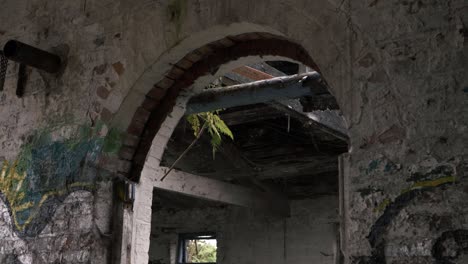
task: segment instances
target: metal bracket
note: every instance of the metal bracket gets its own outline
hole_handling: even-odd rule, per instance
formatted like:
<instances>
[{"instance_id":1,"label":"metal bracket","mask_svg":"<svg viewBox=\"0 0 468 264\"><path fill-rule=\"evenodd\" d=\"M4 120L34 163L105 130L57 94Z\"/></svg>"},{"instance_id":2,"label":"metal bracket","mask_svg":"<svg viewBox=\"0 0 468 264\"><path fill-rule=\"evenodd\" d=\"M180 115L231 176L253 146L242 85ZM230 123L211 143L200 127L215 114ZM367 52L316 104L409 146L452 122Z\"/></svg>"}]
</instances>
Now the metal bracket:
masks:
<instances>
[{"instance_id":1,"label":"metal bracket","mask_svg":"<svg viewBox=\"0 0 468 264\"><path fill-rule=\"evenodd\" d=\"M27 80L27 76L26 65L22 63L19 66L19 68L17 84L16 94L18 98L20 98L24 95L25 85Z\"/></svg>"},{"instance_id":2,"label":"metal bracket","mask_svg":"<svg viewBox=\"0 0 468 264\"><path fill-rule=\"evenodd\" d=\"M0 91L3 91L4 84L6 76L6 73L8 65L8 60L4 55L3 51L0 51Z\"/></svg>"},{"instance_id":3,"label":"metal bracket","mask_svg":"<svg viewBox=\"0 0 468 264\"><path fill-rule=\"evenodd\" d=\"M135 193L136 189L135 187L135 183L131 182L125 182L124 185L124 193L123 202L128 204L132 204L132 206L135 199Z\"/></svg>"},{"instance_id":4,"label":"metal bracket","mask_svg":"<svg viewBox=\"0 0 468 264\"><path fill-rule=\"evenodd\" d=\"M27 75L26 64L22 63L20 63L19 68L17 84L16 93L17 97L21 98L24 94L25 86L27 79ZM6 77L6 74L8 66L8 59L3 52L3 51L0 50L0 91L4 91L4 85Z\"/></svg>"},{"instance_id":5,"label":"metal bracket","mask_svg":"<svg viewBox=\"0 0 468 264\"><path fill-rule=\"evenodd\" d=\"M62 63L61 62L61 58L57 55L48 52L34 47L24 43L14 40L9 40L4 46L3 50L4 56L10 60L30 66L51 73L57 73L60 71Z\"/></svg>"},{"instance_id":6,"label":"metal bracket","mask_svg":"<svg viewBox=\"0 0 468 264\"><path fill-rule=\"evenodd\" d=\"M0 91L3 91L8 62L10 60L20 63L17 84L16 95L20 98L24 95L25 85L28 78L27 66L33 67L50 73L59 73L62 67L61 59L59 56L15 40L9 40L4 46L3 50L0 53Z\"/></svg>"}]
</instances>

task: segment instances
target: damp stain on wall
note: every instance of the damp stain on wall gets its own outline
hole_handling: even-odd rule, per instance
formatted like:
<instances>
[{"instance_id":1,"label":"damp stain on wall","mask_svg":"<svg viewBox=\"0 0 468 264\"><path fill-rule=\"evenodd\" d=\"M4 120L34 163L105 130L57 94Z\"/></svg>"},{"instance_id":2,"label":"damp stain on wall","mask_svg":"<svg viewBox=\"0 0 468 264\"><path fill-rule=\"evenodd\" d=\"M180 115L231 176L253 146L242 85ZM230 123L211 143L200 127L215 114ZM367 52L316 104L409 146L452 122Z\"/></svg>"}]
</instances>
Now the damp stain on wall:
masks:
<instances>
[{"instance_id":1,"label":"damp stain on wall","mask_svg":"<svg viewBox=\"0 0 468 264\"><path fill-rule=\"evenodd\" d=\"M180 39L179 38L181 31L183 22L187 12L187 5L186 1L182 0L173 0L171 1L170 1L167 8L167 12L169 16L169 20L173 23L175 24L176 35L176 39Z\"/></svg>"},{"instance_id":2,"label":"damp stain on wall","mask_svg":"<svg viewBox=\"0 0 468 264\"><path fill-rule=\"evenodd\" d=\"M87 190L92 191L97 181L108 176L105 171L99 170L98 157L103 153L115 153L120 146L121 140L117 131L111 129L107 134L107 129L103 123L92 127L85 125L79 126L75 134L68 139L52 140L50 128L38 131L32 136L30 142L23 145L19 154L14 161L4 161L0 168L0 196L6 204L10 212L14 230L21 236L36 236L45 226L53 215L57 206L71 193L78 190Z\"/></svg>"}]
</instances>

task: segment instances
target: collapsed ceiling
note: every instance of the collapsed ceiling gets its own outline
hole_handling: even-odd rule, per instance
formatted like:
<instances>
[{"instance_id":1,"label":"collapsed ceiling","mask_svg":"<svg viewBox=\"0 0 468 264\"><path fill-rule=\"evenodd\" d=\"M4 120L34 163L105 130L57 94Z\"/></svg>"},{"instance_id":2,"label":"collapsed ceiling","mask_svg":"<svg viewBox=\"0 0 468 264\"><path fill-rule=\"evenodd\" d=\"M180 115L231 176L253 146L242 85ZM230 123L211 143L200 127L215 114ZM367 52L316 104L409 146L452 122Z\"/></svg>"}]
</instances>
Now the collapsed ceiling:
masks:
<instances>
[{"instance_id":1,"label":"collapsed ceiling","mask_svg":"<svg viewBox=\"0 0 468 264\"><path fill-rule=\"evenodd\" d=\"M182 159L176 164L175 168L192 174L207 177L240 185L258 190L274 190L284 194L290 199L302 199L317 195L338 193L338 155L347 151L347 137L343 119L337 110L321 110L305 113L299 99L291 100L290 99L228 108L220 112L220 116L234 133L234 140L225 137L217 153L213 157L209 134L205 133ZM170 167L195 138L189 123L183 118L176 128L169 142L160 166ZM237 69L222 77L221 81L227 85L250 81L259 76L258 72L247 72L243 69ZM182 198L175 198L176 194L159 191L155 194L164 200L165 206L175 205L180 206L188 203ZM246 68L261 69L263 73L273 73L277 76L285 74L265 63L259 63ZM273 63L273 65L286 65L289 71L292 68L290 64ZM194 207L195 202L187 202Z\"/></svg>"}]
</instances>

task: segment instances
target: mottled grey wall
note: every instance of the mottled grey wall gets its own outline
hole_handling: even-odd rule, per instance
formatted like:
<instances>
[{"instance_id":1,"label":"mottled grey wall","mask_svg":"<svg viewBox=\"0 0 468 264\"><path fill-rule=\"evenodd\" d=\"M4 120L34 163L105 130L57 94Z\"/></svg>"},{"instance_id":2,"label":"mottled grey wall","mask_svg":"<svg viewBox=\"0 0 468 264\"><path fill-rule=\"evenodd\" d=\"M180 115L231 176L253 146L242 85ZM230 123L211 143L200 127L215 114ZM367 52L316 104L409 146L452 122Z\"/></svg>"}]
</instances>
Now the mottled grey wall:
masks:
<instances>
[{"instance_id":1,"label":"mottled grey wall","mask_svg":"<svg viewBox=\"0 0 468 264\"><path fill-rule=\"evenodd\" d=\"M337 244L338 197L334 196L324 196L316 198L297 201L291 201L291 218L278 218L248 209L234 206L218 207L202 207L193 209L177 210L166 208L153 211L150 252L149 252L151 263L165 264L174 264L178 238L178 234L208 231L216 232L218 247L217 263L224 264L269 263L275 264L294 263L314 263L333 264L335 251Z\"/></svg>"},{"instance_id":2,"label":"mottled grey wall","mask_svg":"<svg viewBox=\"0 0 468 264\"><path fill-rule=\"evenodd\" d=\"M195 1L136 1L84 0L79 1L11 0L3 2L0 11L0 45L13 38L59 54L66 60L66 68L60 76L53 76L29 68L24 98L16 98L18 64L10 62L4 91L0 91L0 143L2 208L7 208L8 234L15 234L15 241L38 237L55 218L60 218L59 208L74 191L85 191L95 194L99 182L119 175L120 171L128 171L129 164L115 158L130 120L147 93L171 66L189 52L207 43L231 34L260 31L281 34L303 46L319 66L346 118L351 138L351 151L343 160L344 184L343 247L347 263L427 263L448 261L462 263L466 255L467 205L467 122L468 118L467 41L467 3L461 0L325 1L321 0ZM36 251L22 247L21 242L13 243L0 240L0 254L11 262L40 263L40 258L26 259ZM150 236L140 238L138 245L145 249ZM60 246L40 249L44 252L55 252ZM131 246L133 238L126 239L124 247ZM87 234L86 229L78 229L76 234ZM144 257L147 251L143 249L138 253ZM50 237L61 237L53 232Z\"/></svg>"},{"instance_id":3,"label":"mottled grey wall","mask_svg":"<svg viewBox=\"0 0 468 264\"><path fill-rule=\"evenodd\" d=\"M353 34L350 51L352 55L352 92L359 95L354 97L354 115L348 119L353 140L351 153L344 158L345 196L345 250L352 263L465 263L467 254L468 207L467 136L468 105L467 82L466 74L468 67L466 26L467 22L467 4L462 1L360 1L351 3L351 22L349 26Z\"/></svg>"}]
</instances>

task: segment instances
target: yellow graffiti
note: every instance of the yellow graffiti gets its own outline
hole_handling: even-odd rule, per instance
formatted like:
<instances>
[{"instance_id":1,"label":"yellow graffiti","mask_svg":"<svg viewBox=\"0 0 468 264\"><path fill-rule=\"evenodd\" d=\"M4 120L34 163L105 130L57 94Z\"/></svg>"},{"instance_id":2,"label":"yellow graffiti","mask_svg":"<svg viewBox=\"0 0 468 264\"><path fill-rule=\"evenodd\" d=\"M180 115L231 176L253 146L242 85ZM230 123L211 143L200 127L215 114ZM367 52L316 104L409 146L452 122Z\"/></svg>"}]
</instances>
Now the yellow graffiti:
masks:
<instances>
[{"instance_id":1,"label":"yellow graffiti","mask_svg":"<svg viewBox=\"0 0 468 264\"><path fill-rule=\"evenodd\" d=\"M400 194L401 195L413 190L420 189L428 187L436 187L446 183L454 183L456 180L455 176L445 176L447 177L443 177L431 180L417 182L415 183L410 187L403 190ZM384 199L374 210L374 212L380 212L384 210L391 203L391 199Z\"/></svg>"},{"instance_id":2,"label":"yellow graffiti","mask_svg":"<svg viewBox=\"0 0 468 264\"><path fill-rule=\"evenodd\" d=\"M41 195L41 199L35 204L31 201L25 201L26 196L23 184L26 178L26 172L19 173L17 169L18 161L16 161L11 165L8 161L4 161L0 173L0 191L4 196L8 202L10 207L12 219L14 224L19 231L23 231L31 222L36 217L44 203L51 197L65 195L69 190L67 189L72 188L85 187L91 188L93 184L80 182L69 184L65 190L54 190ZM19 223L17 216L18 213L26 210L32 210L24 223Z\"/></svg>"},{"instance_id":3,"label":"yellow graffiti","mask_svg":"<svg viewBox=\"0 0 468 264\"><path fill-rule=\"evenodd\" d=\"M432 180L422 181L414 183L412 186L402 191L402 195L403 194L410 191L423 188L426 187L436 187L443 184L447 183L451 183L455 182L456 178L453 176L445 176L447 177L443 177Z\"/></svg>"},{"instance_id":4,"label":"yellow graffiti","mask_svg":"<svg viewBox=\"0 0 468 264\"><path fill-rule=\"evenodd\" d=\"M383 200L374 210L374 212L380 212L384 210L391 202L391 200L387 198Z\"/></svg>"}]
</instances>

